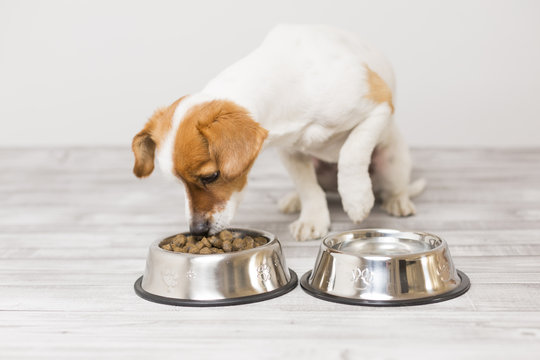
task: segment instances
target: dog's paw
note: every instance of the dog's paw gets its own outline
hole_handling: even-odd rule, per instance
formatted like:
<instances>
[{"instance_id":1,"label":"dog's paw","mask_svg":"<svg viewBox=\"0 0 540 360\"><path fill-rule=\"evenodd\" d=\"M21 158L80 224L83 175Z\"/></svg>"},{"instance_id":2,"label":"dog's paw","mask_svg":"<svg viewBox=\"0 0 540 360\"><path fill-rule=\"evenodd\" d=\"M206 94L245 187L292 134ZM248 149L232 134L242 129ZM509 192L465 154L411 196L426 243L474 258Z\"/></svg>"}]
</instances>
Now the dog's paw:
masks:
<instances>
[{"instance_id":1,"label":"dog's paw","mask_svg":"<svg viewBox=\"0 0 540 360\"><path fill-rule=\"evenodd\" d=\"M363 196L359 197L355 197L355 199L345 198L342 199L343 208L344 210L352 221L357 224L363 221L370 213L374 205L375 199L373 192L369 189L369 190L364 192Z\"/></svg>"},{"instance_id":2,"label":"dog's paw","mask_svg":"<svg viewBox=\"0 0 540 360\"><path fill-rule=\"evenodd\" d=\"M300 199L298 193L294 191L289 193L279 200L278 205L279 210L283 213L288 214L296 213L300 212L301 208L301 204Z\"/></svg>"},{"instance_id":3,"label":"dog's paw","mask_svg":"<svg viewBox=\"0 0 540 360\"><path fill-rule=\"evenodd\" d=\"M293 237L298 241L303 241L317 239L322 237L326 235L330 226L330 221L321 219L303 219L301 218L294 222L290 226L290 230Z\"/></svg>"},{"instance_id":4,"label":"dog's paw","mask_svg":"<svg viewBox=\"0 0 540 360\"><path fill-rule=\"evenodd\" d=\"M410 199L408 194L402 194L400 195L392 196L383 201L382 207L385 211L391 215L401 217L413 215L416 213L415 207L413 203Z\"/></svg>"}]
</instances>

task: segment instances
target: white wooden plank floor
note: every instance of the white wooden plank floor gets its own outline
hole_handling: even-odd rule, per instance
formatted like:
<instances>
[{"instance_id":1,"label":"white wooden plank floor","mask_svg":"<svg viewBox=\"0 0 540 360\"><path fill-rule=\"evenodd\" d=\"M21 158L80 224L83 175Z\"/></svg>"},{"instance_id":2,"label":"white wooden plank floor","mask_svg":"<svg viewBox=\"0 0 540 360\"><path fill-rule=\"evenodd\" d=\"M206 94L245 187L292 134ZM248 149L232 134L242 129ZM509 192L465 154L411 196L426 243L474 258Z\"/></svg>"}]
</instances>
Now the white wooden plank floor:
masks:
<instances>
[{"instance_id":1,"label":"white wooden plank floor","mask_svg":"<svg viewBox=\"0 0 540 360\"><path fill-rule=\"evenodd\" d=\"M392 218L376 208L362 226L431 231L446 238L457 266L471 277L472 288L465 296L446 302L415 307L393 308L356 307L325 302L306 295L299 287L287 295L265 302L224 308L179 308L147 302L134 295L133 282L143 272L147 247L156 238L185 230L182 188L166 182L158 172L144 182L131 175L132 158L129 149L105 148L96 149L0 149L0 359L37 358L66 359L126 358L263 359L409 359L418 358L455 359L540 359L540 149L518 150L415 150L415 175L428 178L428 190L416 200L418 215L408 218ZM295 217L278 213L274 202L293 187L272 151L262 154L252 171L247 193L233 225L261 228L279 235L290 267L300 275L312 267L320 242L297 243L290 238L287 226ZM338 199L330 200L334 231L354 228L341 209Z\"/></svg>"}]
</instances>

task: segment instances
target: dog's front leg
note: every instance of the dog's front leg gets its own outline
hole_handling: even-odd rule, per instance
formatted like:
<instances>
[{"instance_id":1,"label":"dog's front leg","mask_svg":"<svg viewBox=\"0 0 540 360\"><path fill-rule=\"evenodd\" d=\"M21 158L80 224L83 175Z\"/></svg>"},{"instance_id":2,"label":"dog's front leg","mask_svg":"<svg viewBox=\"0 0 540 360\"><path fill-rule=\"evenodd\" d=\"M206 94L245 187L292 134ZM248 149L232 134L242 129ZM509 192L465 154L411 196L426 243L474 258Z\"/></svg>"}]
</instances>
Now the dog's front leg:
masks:
<instances>
[{"instance_id":1,"label":"dog's front leg","mask_svg":"<svg viewBox=\"0 0 540 360\"><path fill-rule=\"evenodd\" d=\"M311 157L297 152L281 151L280 155L283 163L292 178L299 196L301 204L301 210L299 219L291 224L290 229L292 234L296 240L302 241L319 238L327 234L330 224L330 218L325 193L318 183L313 163Z\"/></svg>"},{"instance_id":2,"label":"dog's front leg","mask_svg":"<svg viewBox=\"0 0 540 360\"><path fill-rule=\"evenodd\" d=\"M338 191L341 197L344 210L353 222L358 223L364 220L369 214L374 204L374 196L371 181L368 170L371 159L372 152L379 141L391 118L391 111L387 104L377 106L365 120L352 130L340 151L338 163Z\"/></svg>"}]
</instances>

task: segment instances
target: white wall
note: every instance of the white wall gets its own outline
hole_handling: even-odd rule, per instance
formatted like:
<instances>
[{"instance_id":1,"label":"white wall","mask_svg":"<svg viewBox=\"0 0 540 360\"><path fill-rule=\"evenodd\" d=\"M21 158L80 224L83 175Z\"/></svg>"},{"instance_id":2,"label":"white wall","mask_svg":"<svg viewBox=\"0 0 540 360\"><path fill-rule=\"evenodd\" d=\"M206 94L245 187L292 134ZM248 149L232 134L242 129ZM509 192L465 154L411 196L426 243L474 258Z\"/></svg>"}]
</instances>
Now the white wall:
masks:
<instances>
[{"instance_id":1,"label":"white wall","mask_svg":"<svg viewBox=\"0 0 540 360\"><path fill-rule=\"evenodd\" d=\"M394 63L398 81L397 118L410 143L415 146L540 146L540 1L336 1L195 1L16 1L0 1L0 146L126 145L157 106L168 104L181 95L199 90L218 71L253 49L275 23L326 23L353 30L378 45Z\"/></svg>"}]
</instances>

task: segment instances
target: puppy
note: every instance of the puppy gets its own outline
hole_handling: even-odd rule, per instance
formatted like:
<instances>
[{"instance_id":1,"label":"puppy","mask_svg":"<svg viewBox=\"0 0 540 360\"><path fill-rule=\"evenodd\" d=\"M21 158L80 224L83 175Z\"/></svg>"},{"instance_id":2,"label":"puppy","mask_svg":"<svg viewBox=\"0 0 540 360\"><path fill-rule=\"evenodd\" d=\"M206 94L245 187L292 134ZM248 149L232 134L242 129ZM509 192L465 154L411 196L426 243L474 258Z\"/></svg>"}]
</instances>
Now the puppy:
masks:
<instances>
[{"instance_id":1,"label":"puppy","mask_svg":"<svg viewBox=\"0 0 540 360\"><path fill-rule=\"evenodd\" d=\"M419 180L410 186L411 161L407 145L394 124L394 78L391 66L381 53L352 34L330 27L281 25L272 30L257 49L219 74L201 92L180 98L168 107L156 111L144 127L133 139L132 148L135 156L134 175L144 178L153 172L155 156L162 170L180 180L185 185L186 207L191 232L198 234L218 232L230 223L247 182L248 172L263 146L278 146L281 158L297 189L279 202L280 210L286 213L300 212L300 216L290 227L293 237L299 241L321 237L329 231L330 219L325 193L318 182L314 161L334 164L334 183L341 197L343 208L353 222L359 223L367 217L373 207L376 193L381 198L383 207L390 215L407 216L416 212L410 197L422 191L425 182Z\"/></svg>"}]
</instances>

